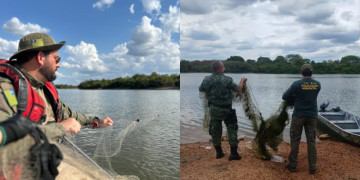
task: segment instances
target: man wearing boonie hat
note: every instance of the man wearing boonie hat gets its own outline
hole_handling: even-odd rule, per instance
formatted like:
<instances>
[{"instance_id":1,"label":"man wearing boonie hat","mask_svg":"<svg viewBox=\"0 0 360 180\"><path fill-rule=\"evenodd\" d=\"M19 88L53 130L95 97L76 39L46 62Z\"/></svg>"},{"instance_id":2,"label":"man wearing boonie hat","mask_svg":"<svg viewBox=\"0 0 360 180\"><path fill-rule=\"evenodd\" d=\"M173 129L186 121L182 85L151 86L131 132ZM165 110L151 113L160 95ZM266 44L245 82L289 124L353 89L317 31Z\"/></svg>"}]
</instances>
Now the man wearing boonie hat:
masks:
<instances>
[{"instance_id":1,"label":"man wearing boonie hat","mask_svg":"<svg viewBox=\"0 0 360 180\"><path fill-rule=\"evenodd\" d=\"M316 146L315 142L316 136L316 128L318 112L317 105L317 97L319 92L321 88L321 83L311 78L313 69L310 64L304 64L301 68L301 73L303 78L292 83L289 89L283 94L282 99L286 100L289 99L294 99L294 109L292 117L290 131L291 147L291 151L289 155L289 163L285 166L289 171L293 172L297 171L297 160L299 145L303 128L304 126L307 141L308 155L308 160L309 170L310 174L315 174L316 170L317 156Z\"/></svg>"},{"instance_id":2,"label":"man wearing boonie hat","mask_svg":"<svg viewBox=\"0 0 360 180\"><path fill-rule=\"evenodd\" d=\"M61 137L70 133L75 134L79 132L82 124L95 127L105 127L113 125L113 121L108 117L101 120L97 117L89 117L71 110L66 104L62 102L52 81L56 80L56 71L60 66L59 62L60 58L58 51L66 42L56 43L52 37L43 33L32 33L23 37L19 42L18 51L10 57L9 61L5 60L0 60L0 122L5 121L18 115L18 114L37 123L49 139ZM9 141L18 139L22 130L15 126L11 126L0 129L1 133L7 135L5 141ZM7 143L8 142L1 141L0 146Z\"/></svg>"}]
</instances>

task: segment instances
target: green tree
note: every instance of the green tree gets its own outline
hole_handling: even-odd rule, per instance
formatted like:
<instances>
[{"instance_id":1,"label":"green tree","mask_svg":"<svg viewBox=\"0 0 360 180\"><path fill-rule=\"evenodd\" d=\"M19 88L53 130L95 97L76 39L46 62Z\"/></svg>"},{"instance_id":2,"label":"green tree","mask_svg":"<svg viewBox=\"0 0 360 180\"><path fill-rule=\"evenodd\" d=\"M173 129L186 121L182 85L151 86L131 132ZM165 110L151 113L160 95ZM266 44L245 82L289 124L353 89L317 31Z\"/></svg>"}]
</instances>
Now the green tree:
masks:
<instances>
[{"instance_id":1,"label":"green tree","mask_svg":"<svg viewBox=\"0 0 360 180\"><path fill-rule=\"evenodd\" d=\"M350 55L342 57L340 62L344 64L348 63L349 64L359 64L360 62L360 57L352 55Z\"/></svg>"},{"instance_id":2,"label":"green tree","mask_svg":"<svg viewBox=\"0 0 360 180\"><path fill-rule=\"evenodd\" d=\"M226 60L227 61L236 61L245 62L245 60L240 56L229 56L231 57Z\"/></svg>"},{"instance_id":3,"label":"green tree","mask_svg":"<svg viewBox=\"0 0 360 180\"><path fill-rule=\"evenodd\" d=\"M181 60L180 63L180 72L189 72L193 69L191 69L192 66L190 62L185 60Z\"/></svg>"},{"instance_id":4,"label":"green tree","mask_svg":"<svg viewBox=\"0 0 360 180\"><path fill-rule=\"evenodd\" d=\"M250 64L255 64L257 62L255 60L249 59L245 61L247 62L245 63Z\"/></svg>"},{"instance_id":5,"label":"green tree","mask_svg":"<svg viewBox=\"0 0 360 180\"><path fill-rule=\"evenodd\" d=\"M260 57L257 59L257 63L260 64L268 64L272 63L272 60L270 58L266 57Z\"/></svg>"},{"instance_id":6,"label":"green tree","mask_svg":"<svg viewBox=\"0 0 360 180\"><path fill-rule=\"evenodd\" d=\"M287 61L284 56L277 56L274 61L274 63L279 63L286 64L287 62Z\"/></svg>"},{"instance_id":7,"label":"green tree","mask_svg":"<svg viewBox=\"0 0 360 180\"><path fill-rule=\"evenodd\" d=\"M301 55L297 54L290 54L286 56L285 59L290 63L296 66L300 66L304 64L305 62L305 61L302 57Z\"/></svg>"}]
</instances>

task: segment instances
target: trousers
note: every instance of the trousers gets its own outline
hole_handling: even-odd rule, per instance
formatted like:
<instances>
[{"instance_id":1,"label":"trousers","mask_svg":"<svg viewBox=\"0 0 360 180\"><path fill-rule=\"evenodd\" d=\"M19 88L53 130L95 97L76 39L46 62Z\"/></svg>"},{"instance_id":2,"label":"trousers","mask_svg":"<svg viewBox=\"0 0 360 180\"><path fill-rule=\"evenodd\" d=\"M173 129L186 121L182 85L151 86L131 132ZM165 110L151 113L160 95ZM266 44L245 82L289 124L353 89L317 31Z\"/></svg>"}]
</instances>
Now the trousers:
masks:
<instances>
[{"instance_id":1,"label":"trousers","mask_svg":"<svg viewBox=\"0 0 360 180\"><path fill-rule=\"evenodd\" d=\"M291 150L289 157L288 156L289 162L289 166L293 168L297 168L297 159L298 155L299 145L301 138L303 128L304 126L307 142L307 146L308 160L309 170L316 170L317 156L316 143L315 145L316 135L316 129L317 119L315 118L301 118L294 116L292 118L290 130Z\"/></svg>"},{"instance_id":2,"label":"trousers","mask_svg":"<svg viewBox=\"0 0 360 180\"><path fill-rule=\"evenodd\" d=\"M237 122L236 113L234 109L224 108L211 105L210 106L210 122L209 133L212 137L212 141L214 146L221 146L222 127L222 123L224 120L227 129L229 140L230 147L231 146L238 146L238 141L237 136L238 126Z\"/></svg>"}]
</instances>

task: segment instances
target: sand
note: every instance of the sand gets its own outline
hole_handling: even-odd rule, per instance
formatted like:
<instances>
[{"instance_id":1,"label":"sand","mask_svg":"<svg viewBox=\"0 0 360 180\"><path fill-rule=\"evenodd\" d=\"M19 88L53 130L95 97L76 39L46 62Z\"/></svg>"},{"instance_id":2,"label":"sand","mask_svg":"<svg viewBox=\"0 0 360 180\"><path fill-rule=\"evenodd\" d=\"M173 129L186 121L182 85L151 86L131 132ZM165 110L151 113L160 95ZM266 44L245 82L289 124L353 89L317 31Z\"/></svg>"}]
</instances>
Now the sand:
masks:
<instances>
[{"instance_id":1,"label":"sand","mask_svg":"<svg viewBox=\"0 0 360 180\"><path fill-rule=\"evenodd\" d=\"M298 172L291 172L285 169L287 162L287 158L290 151L290 144L284 142L279 146L279 150L275 155L283 157L286 161L281 163L277 162L265 161L257 158L251 149L250 140L245 140L239 142L239 152L242 157L241 161L228 161L230 149L227 141L222 142L223 151L225 152L225 157L218 159L215 158L215 150L212 146L211 142L201 142L197 143L181 144L180 149L180 179L185 180L194 180L199 179L203 180L220 179L224 180L245 179L253 180L272 179L299 179L336 180L344 179L351 180L360 179L360 148L350 145L330 140L325 140L317 142L317 152L318 156L317 171L314 175L309 175L307 156L307 143L301 142L299 150L298 161Z\"/></svg>"}]
</instances>

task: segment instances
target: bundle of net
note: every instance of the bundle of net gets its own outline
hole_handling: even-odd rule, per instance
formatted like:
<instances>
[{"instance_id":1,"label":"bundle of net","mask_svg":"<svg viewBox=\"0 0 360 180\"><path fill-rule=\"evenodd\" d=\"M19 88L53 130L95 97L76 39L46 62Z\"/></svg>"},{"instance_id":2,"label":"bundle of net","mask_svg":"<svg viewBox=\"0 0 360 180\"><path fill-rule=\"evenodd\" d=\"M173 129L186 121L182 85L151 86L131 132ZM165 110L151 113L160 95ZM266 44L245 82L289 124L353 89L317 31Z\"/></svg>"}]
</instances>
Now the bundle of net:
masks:
<instances>
[{"instance_id":1,"label":"bundle of net","mask_svg":"<svg viewBox=\"0 0 360 180\"><path fill-rule=\"evenodd\" d=\"M112 127L104 128L95 151L95 158L100 157L104 157L106 162L109 164L109 167L100 167L94 160L90 158L79 148L67 138L57 141L51 140L50 142L58 147L63 155L63 159L57 168L59 173L56 179L61 180L67 180L71 179L80 180L104 179L131 180L138 180L138 176L129 175L125 176L117 174L112 168L110 158L120 152L121 146L124 138L136 128L137 121L133 121L127 125L125 129L119 132L112 131ZM30 135L26 135L25 137L0 148L0 179L21 179L30 180L35 179L37 171L31 164L31 159L30 150L35 144L34 138ZM110 136L112 140L109 140Z\"/></svg>"},{"instance_id":2,"label":"bundle of net","mask_svg":"<svg viewBox=\"0 0 360 180\"><path fill-rule=\"evenodd\" d=\"M289 108L293 105L293 102L287 101L283 101L276 112L269 117L268 119L264 120L255 100L250 87L248 84L244 84L243 93L240 94L240 97L245 114L252 122L253 130L256 134L252 144L254 150L257 157L266 160L271 160L272 155L271 155L266 147L269 146L273 151L277 152L278 147L283 140L283 131L285 127L289 121L289 116L287 112Z\"/></svg>"},{"instance_id":3,"label":"bundle of net","mask_svg":"<svg viewBox=\"0 0 360 180\"><path fill-rule=\"evenodd\" d=\"M199 97L202 101L204 113L203 126L203 131L205 132L209 132L210 117L209 110L208 99L206 97L206 93L204 92L199 92Z\"/></svg>"}]
</instances>

